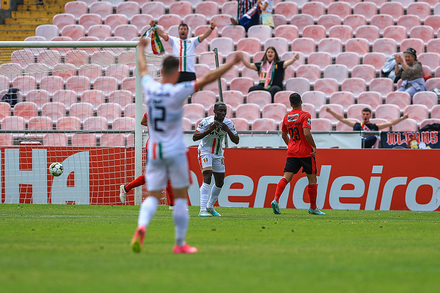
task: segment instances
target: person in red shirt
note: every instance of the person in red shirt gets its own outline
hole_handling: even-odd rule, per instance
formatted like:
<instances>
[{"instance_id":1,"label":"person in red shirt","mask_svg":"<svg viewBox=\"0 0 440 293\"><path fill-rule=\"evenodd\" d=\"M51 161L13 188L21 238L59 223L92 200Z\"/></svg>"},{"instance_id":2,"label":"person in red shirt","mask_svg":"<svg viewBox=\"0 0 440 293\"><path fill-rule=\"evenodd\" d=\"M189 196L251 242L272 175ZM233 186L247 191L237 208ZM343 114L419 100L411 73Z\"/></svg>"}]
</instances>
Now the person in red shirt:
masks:
<instances>
[{"instance_id":1,"label":"person in red shirt","mask_svg":"<svg viewBox=\"0 0 440 293\"><path fill-rule=\"evenodd\" d=\"M283 178L278 182L274 199L271 203L274 214L281 214L278 201L287 184L291 181L292 177L302 168L302 172L306 173L309 183L307 190L310 200L309 214L326 215L316 206L317 190L317 171L315 158L316 154L316 146L311 131L311 115L307 112L302 111L302 103L301 96L297 93L292 93L289 98L292 109L284 118L282 124L282 138L288 147L287 156Z\"/></svg>"}]
</instances>

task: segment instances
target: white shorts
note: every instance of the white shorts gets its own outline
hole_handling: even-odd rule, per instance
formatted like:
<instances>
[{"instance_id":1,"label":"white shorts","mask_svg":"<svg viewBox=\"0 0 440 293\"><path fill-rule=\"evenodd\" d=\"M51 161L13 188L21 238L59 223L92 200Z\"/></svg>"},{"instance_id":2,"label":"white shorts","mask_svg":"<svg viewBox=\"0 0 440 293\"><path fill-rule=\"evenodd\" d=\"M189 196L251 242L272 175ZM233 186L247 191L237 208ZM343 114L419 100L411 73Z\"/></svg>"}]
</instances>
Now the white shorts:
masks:
<instances>
[{"instance_id":1,"label":"white shorts","mask_svg":"<svg viewBox=\"0 0 440 293\"><path fill-rule=\"evenodd\" d=\"M169 158L163 159L158 159L154 160L150 158L147 163L146 182L148 191L156 191L163 190L166 186L169 179L173 188L184 188L190 185L189 173L189 169L188 162L186 154L181 154Z\"/></svg>"},{"instance_id":2,"label":"white shorts","mask_svg":"<svg viewBox=\"0 0 440 293\"><path fill-rule=\"evenodd\" d=\"M198 156L200 168L201 168L202 172L207 169L210 170L212 169L213 172L218 173L225 173L225 169L224 158L223 156L217 156L210 153L204 153L202 154L199 152Z\"/></svg>"}]
</instances>

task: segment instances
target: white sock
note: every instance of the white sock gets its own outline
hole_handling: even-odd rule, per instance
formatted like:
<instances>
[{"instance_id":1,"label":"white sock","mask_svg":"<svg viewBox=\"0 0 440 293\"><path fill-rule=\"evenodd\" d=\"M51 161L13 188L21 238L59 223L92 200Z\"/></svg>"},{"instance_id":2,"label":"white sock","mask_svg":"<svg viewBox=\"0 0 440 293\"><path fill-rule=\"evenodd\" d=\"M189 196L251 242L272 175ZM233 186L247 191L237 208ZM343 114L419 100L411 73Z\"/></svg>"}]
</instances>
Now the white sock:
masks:
<instances>
[{"instance_id":1,"label":"white sock","mask_svg":"<svg viewBox=\"0 0 440 293\"><path fill-rule=\"evenodd\" d=\"M178 198L176 200L175 198L175 203L173 213L173 218L175 226L175 238L176 242L175 242L178 246L182 246L185 244L185 240L188 226L189 218L189 214L187 208L187 199Z\"/></svg>"},{"instance_id":2,"label":"white sock","mask_svg":"<svg viewBox=\"0 0 440 293\"><path fill-rule=\"evenodd\" d=\"M218 187L214 184L211 190L211 195L208 202L207 207L208 208L213 208L214 204L216 203L219 196L220 191L221 193L221 188Z\"/></svg>"},{"instance_id":3,"label":"white sock","mask_svg":"<svg viewBox=\"0 0 440 293\"><path fill-rule=\"evenodd\" d=\"M155 214L159 202L158 199L153 196L148 196L143 202L141 206L138 221L138 225L148 226L149 223Z\"/></svg>"},{"instance_id":4,"label":"white sock","mask_svg":"<svg viewBox=\"0 0 440 293\"><path fill-rule=\"evenodd\" d=\"M209 185L205 183L203 183L200 188L200 211L206 211L206 207L209 197Z\"/></svg>"}]
</instances>

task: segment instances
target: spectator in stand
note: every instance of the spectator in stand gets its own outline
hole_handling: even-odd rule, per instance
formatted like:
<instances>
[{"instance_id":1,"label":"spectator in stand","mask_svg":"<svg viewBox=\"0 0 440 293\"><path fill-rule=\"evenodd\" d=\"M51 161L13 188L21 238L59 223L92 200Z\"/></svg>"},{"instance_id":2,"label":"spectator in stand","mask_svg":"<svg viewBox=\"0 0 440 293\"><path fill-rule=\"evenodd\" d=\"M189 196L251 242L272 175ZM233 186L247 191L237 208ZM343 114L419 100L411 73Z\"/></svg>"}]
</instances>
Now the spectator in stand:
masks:
<instances>
[{"instance_id":1,"label":"spectator in stand","mask_svg":"<svg viewBox=\"0 0 440 293\"><path fill-rule=\"evenodd\" d=\"M423 70L422 65L417 59L416 50L412 48L408 48L407 50L403 52L403 57L399 54L395 54L395 62L396 60L395 71L396 77L402 79L403 81L400 88L396 91L402 92L406 92L410 95L412 100L413 95L417 92L422 91L426 91L427 89L425 81L423 77Z\"/></svg>"},{"instance_id":2,"label":"spectator in stand","mask_svg":"<svg viewBox=\"0 0 440 293\"><path fill-rule=\"evenodd\" d=\"M248 92L259 90L264 90L269 91L272 97L272 102L273 102L275 94L283 89L283 84L285 69L299 59L299 54L297 53L293 58L283 61L281 61L275 48L271 46L267 48L265 53L261 61L255 63L251 63L244 58L242 60L243 63L247 68L252 69L257 71L259 75L259 84L250 88Z\"/></svg>"},{"instance_id":3,"label":"spectator in stand","mask_svg":"<svg viewBox=\"0 0 440 293\"><path fill-rule=\"evenodd\" d=\"M239 19L243 17L257 2L257 0L238 0L237 15L237 19Z\"/></svg>"},{"instance_id":4,"label":"spectator in stand","mask_svg":"<svg viewBox=\"0 0 440 293\"><path fill-rule=\"evenodd\" d=\"M230 19L232 24L235 25L240 25L244 27L246 31L247 32L250 27L254 25L258 25L260 22L260 17L261 7L260 9L261 4L261 0L257 0L255 5L252 6L242 17L237 20L231 17Z\"/></svg>"},{"instance_id":5,"label":"spectator in stand","mask_svg":"<svg viewBox=\"0 0 440 293\"><path fill-rule=\"evenodd\" d=\"M273 10L273 0L262 0L260 5L261 13L261 24L264 25L271 26L269 27L274 28L274 22L272 14Z\"/></svg>"}]
</instances>

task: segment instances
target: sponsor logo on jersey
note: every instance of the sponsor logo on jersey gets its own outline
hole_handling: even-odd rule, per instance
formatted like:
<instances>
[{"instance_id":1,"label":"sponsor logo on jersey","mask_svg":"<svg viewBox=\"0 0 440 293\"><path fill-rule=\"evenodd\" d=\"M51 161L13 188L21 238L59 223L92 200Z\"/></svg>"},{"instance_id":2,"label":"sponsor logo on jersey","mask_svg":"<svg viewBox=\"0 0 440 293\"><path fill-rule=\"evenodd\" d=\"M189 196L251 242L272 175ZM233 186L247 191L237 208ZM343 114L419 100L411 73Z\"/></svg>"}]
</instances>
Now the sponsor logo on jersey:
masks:
<instances>
[{"instance_id":1,"label":"sponsor logo on jersey","mask_svg":"<svg viewBox=\"0 0 440 293\"><path fill-rule=\"evenodd\" d=\"M311 118L308 118L307 125L311 127Z\"/></svg>"},{"instance_id":2,"label":"sponsor logo on jersey","mask_svg":"<svg viewBox=\"0 0 440 293\"><path fill-rule=\"evenodd\" d=\"M298 120L299 116L299 114L289 114L287 118L288 123L289 122L293 122Z\"/></svg>"}]
</instances>

